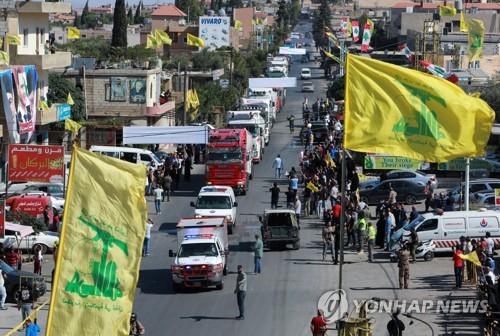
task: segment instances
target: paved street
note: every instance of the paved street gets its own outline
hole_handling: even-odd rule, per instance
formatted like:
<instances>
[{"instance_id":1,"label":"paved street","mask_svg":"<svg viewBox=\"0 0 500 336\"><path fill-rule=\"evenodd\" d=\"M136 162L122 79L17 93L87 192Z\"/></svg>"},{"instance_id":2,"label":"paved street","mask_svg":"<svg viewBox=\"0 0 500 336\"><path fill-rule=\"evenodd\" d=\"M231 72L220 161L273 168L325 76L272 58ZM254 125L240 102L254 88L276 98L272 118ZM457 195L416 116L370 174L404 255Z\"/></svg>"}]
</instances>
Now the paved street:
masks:
<instances>
[{"instance_id":1,"label":"paved street","mask_svg":"<svg viewBox=\"0 0 500 336\"><path fill-rule=\"evenodd\" d=\"M153 255L143 259L135 304L135 310L145 326L148 335L310 335L309 322L316 310L317 299L324 291L338 288L338 267L321 260L321 223L315 218L305 220L301 230L302 248L297 251L290 250L265 252L263 260L263 272L259 277L250 273L246 305L246 320L238 321L233 318L237 315L236 299L234 293L236 265L242 264L248 272L253 271L253 257L242 242L252 240L251 229L259 226L257 216L270 206L270 195L268 191L273 181L272 161L278 152L283 157L286 167L296 166L299 149L297 144L298 129L293 138L289 133L286 118L292 112L299 120L304 95L296 89L289 89L287 95L287 103L272 131L271 144L266 148L264 161L255 167L255 174L247 196L238 197L237 233L231 236L229 271L223 291L213 289L174 293L171 286L169 249L176 249L175 226L179 218L193 214L188 202L194 199L203 182L204 166L196 166L194 178L189 184L184 184L169 203L164 203L161 217L150 214L156 225L152 237ZM389 262L388 254L376 253L376 264L366 264L366 256L360 256L349 250L346 254L346 261L343 285L350 299L386 298L419 299L473 298L476 290L469 288L453 292L453 265L449 255L439 257L430 262L419 262L411 268L411 289L402 291L397 288L397 265ZM476 316L452 314L419 314L418 317L430 323L436 335L447 335L454 331L459 331L458 335L478 335L479 331ZM430 328L419 321L408 327L408 318L402 317L408 329L405 335L432 335ZM385 326L389 320L388 314L372 315L376 320L374 335L386 335ZM313 71L313 81L317 90L326 86L321 70L315 65L309 64ZM304 64L294 63L290 76L296 76ZM315 94L308 94L309 102L315 101L316 96L325 95L323 90ZM285 192L287 182L283 180L279 182ZM330 331L328 335L336 335L336 331Z\"/></svg>"}]
</instances>

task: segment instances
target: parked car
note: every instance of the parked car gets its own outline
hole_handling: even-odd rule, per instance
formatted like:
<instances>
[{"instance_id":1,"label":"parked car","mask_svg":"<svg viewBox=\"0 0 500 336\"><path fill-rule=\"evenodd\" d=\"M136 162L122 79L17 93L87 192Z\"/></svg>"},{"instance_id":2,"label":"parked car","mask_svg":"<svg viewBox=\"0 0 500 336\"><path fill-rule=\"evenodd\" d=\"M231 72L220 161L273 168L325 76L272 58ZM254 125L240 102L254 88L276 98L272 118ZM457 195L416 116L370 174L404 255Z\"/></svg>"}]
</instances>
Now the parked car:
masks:
<instances>
[{"instance_id":1,"label":"parked car","mask_svg":"<svg viewBox=\"0 0 500 336\"><path fill-rule=\"evenodd\" d=\"M302 92L314 92L314 86L312 82L303 82L302 85Z\"/></svg>"},{"instance_id":2,"label":"parked car","mask_svg":"<svg viewBox=\"0 0 500 336\"><path fill-rule=\"evenodd\" d=\"M59 240L59 234L54 232L34 232L29 235L24 237L21 240L16 234L16 232L6 229L5 232L4 238L0 238L0 243L2 243L4 247L12 247L27 251L34 251L36 246L40 246L42 254L47 253L48 250L52 251ZM20 239L20 243L18 246L18 239Z\"/></svg>"},{"instance_id":3,"label":"parked car","mask_svg":"<svg viewBox=\"0 0 500 336\"><path fill-rule=\"evenodd\" d=\"M38 298L44 295L47 289L45 281L43 277L34 273L29 272L25 271L20 271L12 267L0 259L0 268L5 275L6 273L5 287L7 294L7 299L12 302L16 301L15 300L16 293L20 288L20 283L22 287L24 283L30 290L34 298Z\"/></svg>"},{"instance_id":4,"label":"parked car","mask_svg":"<svg viewBox=\"0 0 500 336\"><path fill-rule=\"evenodd\" d=\"M482 209L494 209L499 207L495 205L495 194L493 193L487 193L477 192L479 193L475 193L470 205L471 210Z\"/></svg>"},{"instance_id":5,"label":"parked car","mask_svg":"<svg viewBox=\"0 0 500 336\"><path fill-rule=\"evenodd\" d=\"M470 195L469 199L471 200L474 198L474 194L479 192L482 193L493 193L495 189L500 189L500 179L478 179L476 180L471 180L469 183L469 191ZM461 199L461 194L465 194L465 183L461 183L461 185L456 187L451 190L451 195L456 203L459 203Z\"/></svg>"},{"instance_id":6,"label":"parked car","mask_svg":"<svg viewBox=\"0 0 500 336\"><path fill-rule=\"evenodd\" d=\"M360 190L360 197L366 204L377 204L381 201L389 199L388 198L391 186L396 191L397 195L396 200L399 202L403 202L407 204L412 204L425 199L425 182L413 179L398 179L396 180L386 180L381 182L372 188Z\"/></svg>"},{"instance_id":7,"label":"parked car","mask_svg":"<svg viewBox=\"0 0 500 336\"><path fill-rule=\"evenodd\" d=\"M301 73L300 75L301 79L311 79L312 75L311 69L307 68L302 68Z\"/></svg>"},{"instance_id":8,"label":"parked car","mask_svg":"<svg viewBox=\"0 0 500 336\"><path fill-rule=\"evenodd\" d=\"M370 189L374 187L383 181L390 180L402 179L407 180L412 180L422 182L425 186L430 179L432 185L436 190L438 187L438 182L436 176L433 174L426 174L419 171L403 170L393 170L388 172L384 172L379 179L371 179L364 182L360 184L360 189Z\"/></svg>"},{"instance_id":9,"label":"parked car","mask_svg":"<svg viewBox=\"0 0 500 336\"><path fill-rule=\"evenodd\" d=\"M8 189L8 196L17 195L32 192L36 192L38 191L47 193L55 197L64 198L64 187L63 183L55 183L33 182L29 182L27 183L21 183L11 184Z\"/></svg>"},{"instance_id":10,"label":"parked car","mask_svg":"<svg viewBox=\"0 0 500 336\"><path fill-rule=\"evenodd\" d=\"M264 216L259 216L259 219L262 224L261 230L264 246L271 249L276 246L284 247L288 244L292 244L293 248L298 250L300 247L300 242L299 229L295 213L293 210L265 210Z\"/></svg>"}]
</instances>

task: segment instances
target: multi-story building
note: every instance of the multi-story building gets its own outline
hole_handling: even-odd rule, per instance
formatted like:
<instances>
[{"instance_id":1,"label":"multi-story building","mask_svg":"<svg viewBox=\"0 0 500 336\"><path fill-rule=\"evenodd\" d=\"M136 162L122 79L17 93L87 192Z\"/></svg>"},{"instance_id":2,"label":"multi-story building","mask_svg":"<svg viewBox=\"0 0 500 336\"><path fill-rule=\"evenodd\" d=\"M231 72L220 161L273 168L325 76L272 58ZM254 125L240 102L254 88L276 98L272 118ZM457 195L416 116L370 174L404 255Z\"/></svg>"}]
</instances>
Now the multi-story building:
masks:
<instances>
[{"instance_id":1,"label":"multi-story building","mask_svg":"<svg viewBox=\"0 0 500 336\"><path fill-rule=\"evenodd\" d=\"M3 49L9 52L10 60L9 67L19 65L32 65L36 67L38 77L36 94L37 100L46 99L48 88L48 72L57 68L65 68L71 64L71 52L50 52L46 46L49 39L49 15L71 13L71 4L63 2L25 1L21 2L3 1L0 6L5 6L4 11L6 15L4 24L0 26L0 35L9 34L20 37L20 45L8 45L4 43ZM48 125L63 118L59 104L55 104L45 111L40 109L36 111L36 132L39 137L33 137L32 140L43 141L47 139ZM8 139L7 127L5 127L6 117L2 106L0 119L4 127L4 139Z\"/></svg>"}]
</instances>

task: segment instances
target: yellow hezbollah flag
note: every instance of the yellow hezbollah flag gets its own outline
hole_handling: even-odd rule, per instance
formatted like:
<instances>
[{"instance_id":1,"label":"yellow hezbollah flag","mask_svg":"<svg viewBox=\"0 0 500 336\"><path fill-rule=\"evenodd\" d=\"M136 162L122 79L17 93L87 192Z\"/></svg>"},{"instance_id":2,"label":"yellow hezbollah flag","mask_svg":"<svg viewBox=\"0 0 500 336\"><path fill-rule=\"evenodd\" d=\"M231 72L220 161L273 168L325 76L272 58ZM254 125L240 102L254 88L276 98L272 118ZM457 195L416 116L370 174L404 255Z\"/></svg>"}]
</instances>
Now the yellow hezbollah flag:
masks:
<instances>
[{"instance_id":1,"label":"yellow hezbollah flag","mask_svg":"<svg viewBox=\"0 0 500 336\"><path fill-rule=\"evenodd\" d=\"M70 92L69 91L67 98L67 104L72 105L74 105L74 101L72 97Z\"/></svg>"},{"instance_id":2,"label":"yellow hezbollah flag","mask_svg":"<svg viewBox=\"0 0 500 336\"><path fill-rule=\"evenodd\" d=\"M455 16L456 14L456 8L449 6L439 6L439 15L442 16Z\"/></svg>"},{"instance_id":3,"label":"yellow hezbollah flag","mask_svg":"<svg viewBox=\"0 0 500 336\"><path fill-rule=\"evenodd\" d=\"M19 45L21 44L21 40L19 36L17 35L10 34L6 34L6 44L9 45Z\"/></svg>"},{"instance_id":4,"label":"yellow hezbollah flag","mask_svg":"<svg viewBox=\"0 0 500 336\"><path fill-rule=\"evenodd\" d=\"M461 12L460 21L460 31L463 32L468 32L468 29L467 24L465 20L465 15L463 11Z\"/></svg>"},{"instance_id":5,"label":"yellow hezbollah flag","mask_svg":"<svg viewBox=\"0 0 500 336\"><path fill-rule=\"evenodd\" d=\"M7 52L1 51L0 52L0 64L4 64L8 65L9 63L9 54Z\"/></svg>"},{"instance_id":6,"label":"yellow hezbollah flag","mask_svg":"<svg viewBox=\"0 0 500 336\"><path fill-rule=\"evenodd\" d=\"M188 33L187 36L187 44L191 46L196 46L200 48L204 48L205 47L205 43L204 40L198 37Z\"/></svg>"},{"instance_id":7,"label":"yellow hezbollah flag","mask_svg":"<svg viewBox=\"0 0 500 336\"><path fill-rule=\"evenodd\" d=\"M319 189L311 182L309 182L306 186L306 188L312 191L313 192L319 192Z\"/></svg>"},{"instance_id":8,"label":"yellow hezbollah flag","mask_svg":"<svg viewBox=\"0 0 500 336\"><path fill-rule=\"evenodd\" d=\"M325 160L327 164L327 166L332 167L336 167L336 163L335 162L332 158L329 151L327 151L327 153L325 157Z\"/></svg>"},{"instance_id":9,"label":"yellow hezbollah flag","mask_svg":"<svg viewBox=\"0 0 500 336\"><path fill-rule=\"evenodd\" d=\"M235 20L234 24L234 28L239 31L242 31L242 22L239 20Z\"/></svg>"},{"instance_id":10,"label":"yellow hezbollah flag","mask_svg":"<svg viewBox=\"0 0 500 336\"><path fill-rule=\"evenodd\" d=\"M325 32L325 34L332 43L333 45L338 46L339 46L339 41L337 37L331 32Z\"/></svg>"},{"instance_id":11,"label":"yellow hezbollah flag","mask_svg":"<svg viewBox=\"0 0 500 336\"><path fill-rule=\"evenodd\" d=\"M322 49L325 55L326 56L332 59L338 63L341 64L343 64L342 60L336 56L329 52L323 49Z\"/></svg>"},{"instance_id":12,"label":"yellow hezbollah flag","mask_svg":"<svg viewBox=\"0 0 500 336\"><path fill-rule=\"evenodd\" d=\"M163 44L170 45L172 44L172 40L166 32L158 29L156 30L155 31L155 35L154 35L157 41Z\"/></svg>"},{"instance_id":13,"label":"yellow hezbollah flag","mask_svg":"<svg viewBox=\"0 0 500 336\"><path fill-rule=\"evenodd\" d=\"M480 262L476 251L474 251L468 254L460 254L459 257L464 260L471 262L477 266L481 266L481 262Z\"/></svg>"},{"instance_id":14,"label":"yellow hezbollah flag","mask_svg":"<svg viewBox=\"0 0 500 336\"><path fill-rule=\"evenodd\" d=\"M148 34L147 36L146 47L144 48L150 49L157 48L160 44L160 43L154 35L150 34Z\"/></svg>"},{"instance_id":15,"label":"yellow hezbollah flag","mask_svg":"<svg viewBox=\"0 0 500 336\"><path fill-rule=\"evenodd\" d=\"M484 156L484 148L489 138L494 117L494 112L488 104L482 100L468 95L458 86L444 79L417 71L364 57L348 54L346 65L345 121L345 147L359 152L380 153L411 158L431 162L442 162L461 157Z\"/></svg>"},{"instance_id":16,"label":"yellow hezbollah flag","mask_svg":"<svg viewBox=\"0 0 500 336\"><path fill-rule=\"evenodd\" d=\"M48 111L49 109L49 107L46 101L41 99L39 103L39 108L44 111Z\"/></svg>"},{"instance_id":17,"label":"yellow hezbollah flag","mask_svg":"<svg viewBox=\"0 0 500 336\"><path fill-rule=\"evenodd\" d=\"M65 130L69 131L73 133L78 133L78 132L82 126L78 123L69 118L65 119Z\"/></svg>"},{"instance_id":18,"label":"yellow hezbollah flag","mask_svg":"<svg viewBox=\"0 0 500 336\"><path fill-rule=\"evenodd\" d=\"M80 39L80 30L74 27L68 27L67 38L70 39Z\"/></svg>"},{"instance_id":19,"label":"yellow hezbollah flag","mask_svg":"<svg viewBox=\"0 0 500 336\"><path fill-rule=\"evenodd\" d=\"M47 325L46 336L75 335L129 335L129 324L139 271L147 212L144 196L144 187L146 180L146 167L93 153L74 146L71 164L66 203L54 284Z\"/></svg>"},{"instance_id":20,"label":"yellow hezbollah flag","mask_svg":"<svg viewBox=\"0 0 500 336\"><path fill-rule=\"evenodd\" d=\"M484 41L484 32L485 30L483 21L478 19L472 19L467 22L468 32L469 62L476 61L474 60L479 60L482 54L483 47Z\"/></svg>"}]
</instances>

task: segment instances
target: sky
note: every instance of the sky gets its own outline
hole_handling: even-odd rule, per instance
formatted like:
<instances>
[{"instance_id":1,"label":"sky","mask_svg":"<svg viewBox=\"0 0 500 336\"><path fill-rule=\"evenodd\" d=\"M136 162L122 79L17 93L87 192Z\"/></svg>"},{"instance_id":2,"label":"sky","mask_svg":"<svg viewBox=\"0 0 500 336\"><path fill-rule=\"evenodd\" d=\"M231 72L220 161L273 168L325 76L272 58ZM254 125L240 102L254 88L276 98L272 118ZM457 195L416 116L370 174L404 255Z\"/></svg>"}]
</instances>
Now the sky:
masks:
<instances>
[{"instance_id":1,"label":"sky","mask_svg":"<svg viewBox=\"0 0 500 336\"><path fill-rule=\"evenodd\" d=\"M114 4L114 0L89 0L89 6L92 7L97 7L102 5L113 4ZM86 0L71 0L71 2L74 8L83 8L86 2ZM174 0L158 0L158 3L161 4L174 3ZM150 4L156 4L157 0L144 0L143 3L147 5ZM126 3L131 4L136 4L140 1L138 0L125 0Z\"/></svg>"}]
</instances>

